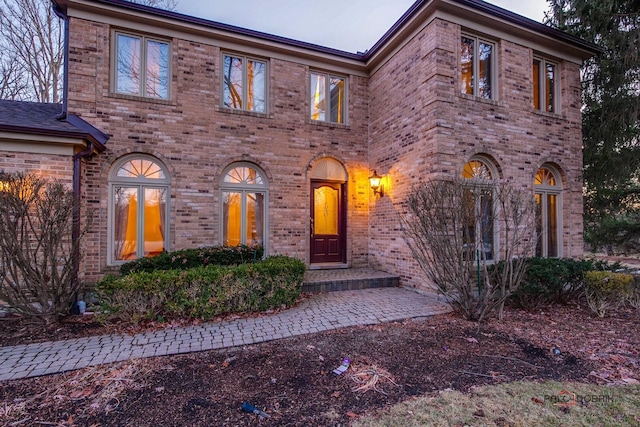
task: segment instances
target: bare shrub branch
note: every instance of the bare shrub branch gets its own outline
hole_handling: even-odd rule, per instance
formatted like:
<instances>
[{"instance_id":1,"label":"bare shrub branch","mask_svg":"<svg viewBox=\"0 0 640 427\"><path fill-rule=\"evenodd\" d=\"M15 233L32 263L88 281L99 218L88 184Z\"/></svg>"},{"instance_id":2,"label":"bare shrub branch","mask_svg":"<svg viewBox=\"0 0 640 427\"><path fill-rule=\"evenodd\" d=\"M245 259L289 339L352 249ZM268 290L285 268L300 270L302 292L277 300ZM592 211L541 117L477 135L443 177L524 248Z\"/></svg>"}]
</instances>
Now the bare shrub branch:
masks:
<instances>
[{"instance_id":1,"label":"bare shrub branch","mask_svg":"<svg viewBox=\"0 0 640 427\"><path fill-rule=\"evenodd\" d=\"M447 299L451 305L460 310L467 319L481 321L494 312L500 316L506 298L517 289L525 270L525 257L531 255L535 244L534 233L535 202L530 194L503 183L485 180L460 179L434 180L414 188L407 200L408 212L401 218L406 240L414 257L428 278ZM497 264L496 259L509 260Z\"/></svg>"},{"instance_id":2,"label":"bare shrub branch","mask_svg":"<svg viewBox=\"0 0 640 427\"><path fill-rule=\"evenodd\" d=\"M12 309L26 316L39 318L47 322L69 313L70 304L82 285L78 282L74 266L74 254L79 252L80 239L72 241L74 201L73 193L62 182L45 179L35 174L1 174L0 179L3 183L0 193L0 280L0 298L10 305Z\"/></svg>"}]
</instances>

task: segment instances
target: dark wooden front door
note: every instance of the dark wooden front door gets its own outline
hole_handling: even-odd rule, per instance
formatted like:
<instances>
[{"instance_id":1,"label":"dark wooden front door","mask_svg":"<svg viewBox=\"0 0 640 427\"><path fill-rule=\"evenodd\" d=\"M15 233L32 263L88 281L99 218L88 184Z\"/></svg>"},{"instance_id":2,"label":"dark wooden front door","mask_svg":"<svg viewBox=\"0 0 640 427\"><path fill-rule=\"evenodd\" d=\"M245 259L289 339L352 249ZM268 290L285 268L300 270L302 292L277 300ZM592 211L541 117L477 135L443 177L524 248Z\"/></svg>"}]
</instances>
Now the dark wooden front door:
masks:
<instances>
[{"instance_id":1,"label":"dark wooden front door","mask_svg":"<svg viewBox=\"0 0 640 427\"><path fill-rule=\"evenodd\" d=\"M345 220L343 183L323 181L311 181L311 254L310 263L340 263L345 262Z\"/></svg>"}]
</instances>

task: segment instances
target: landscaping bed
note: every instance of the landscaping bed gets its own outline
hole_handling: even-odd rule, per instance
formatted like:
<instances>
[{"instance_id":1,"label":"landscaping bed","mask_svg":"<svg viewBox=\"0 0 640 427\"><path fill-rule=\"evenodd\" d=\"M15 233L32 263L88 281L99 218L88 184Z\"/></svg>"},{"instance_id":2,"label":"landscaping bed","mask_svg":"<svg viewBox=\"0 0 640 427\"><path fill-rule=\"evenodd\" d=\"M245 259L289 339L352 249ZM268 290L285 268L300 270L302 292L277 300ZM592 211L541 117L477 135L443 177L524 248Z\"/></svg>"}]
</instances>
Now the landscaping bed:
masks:
<instances>
[{"instance_id":1,"label":"landscaping bed","mask_svg":"<svg viewBox=\"0 0 640 427\"><path fill-rule=\"evenodd\" d=\"M639 381L640 317L638 311L627 308L616 310L604 318L593 317L585 305L554 305L534 313L507 308L503 322L493 320L481 325L463 320L455 314L373 326L348 328L238 348L148 359L90 368L65 374L0 383L0 424L33 425L43 422L53 425L220 426L260 425L315 426L344 425L400 402L449 389L469 393L475 386L520 381L571 381L614 385L635 384ZM30 341L36 337L52 339L66 337L72 327L81 335L115 331L86 321L62 325L40 337L33 327L30 334L11 332L11 328L0 328L0 343ZM263 420L241 410L242 401L247 401L266 411L271 417ZM348 356L352 362L350 369L338 377L331 372ZM491 425L510 425L509 420L495 421L487 413L482 422ZM160 327L149 324L138 327ZM2 321L2 326L13 321Z\"/></svg>"}]
</instances>

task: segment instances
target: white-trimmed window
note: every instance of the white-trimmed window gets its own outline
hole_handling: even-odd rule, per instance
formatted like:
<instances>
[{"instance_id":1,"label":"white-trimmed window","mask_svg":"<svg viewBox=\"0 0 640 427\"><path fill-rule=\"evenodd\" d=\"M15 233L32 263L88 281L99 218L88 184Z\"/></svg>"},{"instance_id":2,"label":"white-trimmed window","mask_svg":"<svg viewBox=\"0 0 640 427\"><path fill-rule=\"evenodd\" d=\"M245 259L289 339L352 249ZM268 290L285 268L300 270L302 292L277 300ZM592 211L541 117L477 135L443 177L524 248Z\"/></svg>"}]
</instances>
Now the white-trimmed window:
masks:
<instances>
[{"instance_id":1,"label":"white-trimmed window","mask_svg":"<svg viewBox=\"0 0 640 427\"><path fill-rule=\"evenodd\" d=\"M494 260L496 244L495 209L492 181L497 179L497 172L494 166L485 158L475 156L463 166L462 177L473 181L466 195L465 206L461 207L467 212L468 222L463 230L465 246L468 250L473 251L473 256L485 260Z\"/></svg>"},{"instance_id":2,"label":"white-trimmed window","mask_svg":"<svg viewBox=\"0 0 640 427\"><path fill-rule=\"evenodd\" d=\"M535 175L534 182L535 199L537 208L536 223L536 256L543 257L561 257L561 196L562 188L558 173L552 168L548 166L540 167Z\"/></svg>"},{"instance_id":3,"label":"white-trimmed window","mask_svg":"<svg viewBox=\"0 0 640 427\"><path fill-rule=\"evenodd\" d=\"M266 113L267 85L267 61L237 55L227 54L223 54L223 91L222 98L224 107L241 110L262 113Z\"/></svg>"},{"instance_id":4,"label":"white-trimmed window","mask_svg":"<svg viewBox=\"0 0 640 427\"><path fill-rule=\"evenodd\" d=\"M170 177L166 168L159 160L147 155L131 155L122 158L113 165L109 178L110 197L109 202L109 262L113 264L128 261L138 258L155 256L167 250L169 222Z\"/></svg>"},{"instance_id":5,"label":"white-trimmed window","mask_svg":"<svg viewBox=\"0 0 640 427\"><path fill-rule=\"evenodd\" d=\"M310 119L316 121L322 121L342 124L346 123L346 94L345 89L346 78L342 77L314 71L310 73Z\"/></svg>"},{"instance_id":6,"label":"white-trimmed window","mask_svg":"<svg viewBox=\"0 0 640 427\"><path fill-rule=\"evenodd\" d=\"M250 163L240 162L231 165L225 169L220 183L221 191L221 227L222 245L229 246L247 245L252 246L257 245L266 246L267 213L266 209L268 205L268 184L265 174L256 166Z\"/></svg>"},{"instance_id":7,"label":"white-trimmed window","mask_svg":"<svg viewBox=\"0 0 640 427\"><path fill-rule=\"evenodd\" d=\"M171 67L171 46L170 42L145 36L119 32L115 32L115 52L113 56L114 64L114 89L116 93L152 98L169 99L170 95Z\"/></svg>"},{"instance_id":8,"label":"white-trimmed window","mask_svg":"<svg viewBox=\"0 0 640 427\"><path fill-rule=\"evenodd\" d=\"M553 113L559 112L559 105L557 93L559 93L558 86L559 79L558 78L558 65L541 58L533 58L532 78L533 82L533 98L534 108L543 111Z\"/></svg>"},{"instance_id":9,"label":"white-trimmed window","mask_svg":"<svg viewBox=\"0 0 640 427\"><path fill-rule=\"evenodd\" d=\"M461 49L460 53L461 67L461 92L470 95L485 99L496 99L495 62L496 53L495 43L470 35L463 34L461 38Z\"/></svg>"}]
</instances>

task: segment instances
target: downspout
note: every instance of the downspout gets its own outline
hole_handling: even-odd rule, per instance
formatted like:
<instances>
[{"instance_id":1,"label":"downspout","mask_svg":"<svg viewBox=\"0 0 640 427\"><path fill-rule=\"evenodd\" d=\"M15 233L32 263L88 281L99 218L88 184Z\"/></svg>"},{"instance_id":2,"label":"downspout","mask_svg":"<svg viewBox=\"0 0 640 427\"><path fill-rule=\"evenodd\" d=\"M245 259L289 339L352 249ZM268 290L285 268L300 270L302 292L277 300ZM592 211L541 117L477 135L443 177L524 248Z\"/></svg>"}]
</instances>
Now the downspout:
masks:
<instances>
[{"instance_id":1,"label":"downspout","mask_svg":"<svg viewBox=\"0 0 640 427\"><path fill-rule=\"evenodd\" d=\"M80 246L74 243L79 241L81 225L80 222L80 213L81 175L81 159L90 157L94 151L94 147L92 142L88 142L86 150L76 153L73 157L73 188L74 204L73 213L72 236L72 242L75 246L72 254L73 264L72 285L76 290L79 283L79 272Z\"/></svg>"},{"instance_id":2,"label":"downspout","mask_svg":"<svg viewBox=\"0 0 640 427\"><path fill-rule=\"evenodd\" d=\"M89 141L85 150L84 150L73 155L73 182L72 187L74 203L72 229L72 245L79 241L81 227L80 218L81 214L80 210L81 174L81 159L86 158L92 155L94 150L93 143ZM52 11L64 22L63 65L63 81L61 111L55 118L62 121L67 120L68 110L69 55L69 18L65 9L59 5L52 3ZM72 261L72 289L79 289L79 270L80 248L77 244L73 248Z\"/></svg>"},{"instance_id":3,"label":"downspout","mask_svg":"<svg viewBox=\"0 0 640 427\"><path fill-rule=\"evenodd\" d=\"M68 75L69 41L69 18L66 13L66 9L62 9L62 7L54 3L52 7L53 12L64 22L64 38L63 47L64 51L63 56L63 77L62 100L61 111L55 119L62 120L67 118L68 102L68 83L69 79Z\"/></svg>"}]
</instances>

